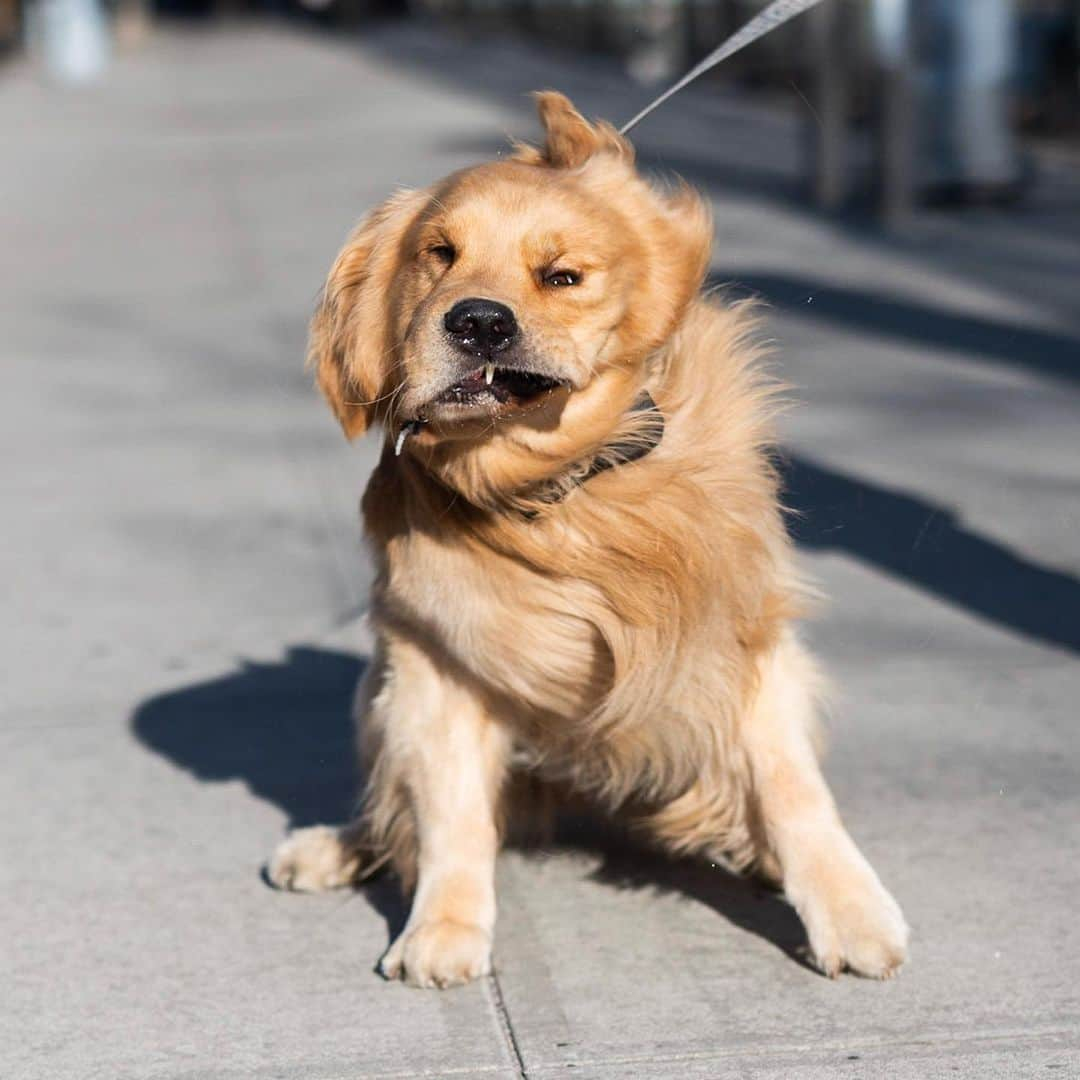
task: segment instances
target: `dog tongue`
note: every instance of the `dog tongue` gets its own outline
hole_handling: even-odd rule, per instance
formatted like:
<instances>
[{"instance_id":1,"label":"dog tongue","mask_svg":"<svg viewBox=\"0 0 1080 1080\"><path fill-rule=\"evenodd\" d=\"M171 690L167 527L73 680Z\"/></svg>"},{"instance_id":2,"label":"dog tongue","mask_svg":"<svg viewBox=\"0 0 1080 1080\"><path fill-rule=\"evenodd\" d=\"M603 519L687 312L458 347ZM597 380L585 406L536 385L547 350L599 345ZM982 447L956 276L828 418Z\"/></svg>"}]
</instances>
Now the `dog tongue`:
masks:
<instances>
[{"instance_id":1,"label":"dog tongue","mask_svg":"<svg viewBox=\"0 0 1080 1080\"><path fill-rule=\"evenodd\" d=\"M457 387L466 392L478 392L487 388L487 382L485 378L485 370L481 368L468 374L457 383Z\"/></svg>"}]
</instances>

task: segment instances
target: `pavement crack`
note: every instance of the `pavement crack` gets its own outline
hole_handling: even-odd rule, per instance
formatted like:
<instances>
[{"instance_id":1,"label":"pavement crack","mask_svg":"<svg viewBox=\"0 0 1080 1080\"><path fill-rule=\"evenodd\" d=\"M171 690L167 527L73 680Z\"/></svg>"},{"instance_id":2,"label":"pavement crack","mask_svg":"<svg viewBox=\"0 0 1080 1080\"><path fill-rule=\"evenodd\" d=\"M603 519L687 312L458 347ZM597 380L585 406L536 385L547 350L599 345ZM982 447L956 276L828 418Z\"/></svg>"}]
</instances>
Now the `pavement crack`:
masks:
<instances>
[{"instance_id":1,"label":"pavement crack","mask_svg":"<svg viewBox=\"0 0 1080 1080\"><path fill-rule=\"evenodd\" d=\"M516 1066L519 1077L523 1080L528 1080L529 1076L506 1003L497 971L493 970L489 978L489 984L491 991L494 1008L503 1034Z\"/></svg>"}]
</instances>

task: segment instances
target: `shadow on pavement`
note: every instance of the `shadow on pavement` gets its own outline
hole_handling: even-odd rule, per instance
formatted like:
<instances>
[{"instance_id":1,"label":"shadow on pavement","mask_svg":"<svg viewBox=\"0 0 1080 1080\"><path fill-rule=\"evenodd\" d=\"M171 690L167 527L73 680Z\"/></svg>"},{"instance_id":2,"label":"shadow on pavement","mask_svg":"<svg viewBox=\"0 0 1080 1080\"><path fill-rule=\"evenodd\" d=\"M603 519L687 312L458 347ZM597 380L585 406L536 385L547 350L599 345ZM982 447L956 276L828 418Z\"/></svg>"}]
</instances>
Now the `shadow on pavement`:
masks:
<instances>
[{"instance_id":1,"label":"shadow on pavement","mask_svg":"<svg viewBox=\"0 0 1080 1080\"><path fill-rule=\"evenodd\" d=\"M976 362L989 361L1032 370L1040 375L1072 381L1080 380L1080 337L928 306L874 292L842 287L814 280L781 275L740 273L726 281L717 274L710 275L710 286L722 285L727 296L753 295L802 317L822 320L852 331L899 338L930 349L967 354Z\"/></svg>"},{"instance_id":2,"label":"shadow on pavement","mask_svg":"<svg viewBox=\"0 0 1080 1080\"><path fill-rule=\"evenodd\" d=\"M366 661L348 653L304 646L290 649L281 663L245 663L233 674L154 696L139 706L132 718L132 730L141 743L204 782L242 781L252 793L286 813L289 828L346 821L351 815L359 786L351 703ZM385 921L391 938L402 928L407 914L397 883L385 877L367 884L359 892ZM274 840L269 838L266 852L252 852L253 858L268 856Z\"/></svg>"},{"instance_id":3,"label":"shadow on pavement","mask_svg":"<svg viewBox=\"0 0 1080 1080\"><path fill-rule=\"evenodd\" d=\"M353 695L364 662L347 653L297 646L279 663L244 663L234 674L161 694L141 704L132 718L132 730L143 744L204 782L243 781L253 794L280 808L287 816L290 829L322 822L345 821L350 814L357 788L351 704Z\"/></svg>"},{"instance_id":4,"label":"shadow on pavement","mask_svg":"<svg viewBox=\"0 0 1080 1080\"><path fill-rule=\"evenodd\" d=\"M785 461L785 502L794 512L788 523L800 547L843 551L872 566L1000 626L1048 644L1080 652L1080 581L1068 574L1045 568L966 528L951 511L911 495L883 488L832 470L801 457Z\"/></svg>"},{"instance_id":5,"label":"shadow on pavement","mask_svg":"<svg viewBox=\"0 0 1080 1080\"><path fill-rule=\"evenodd\" d=\"M599 819L585 818L560 822L556 838L559 847L574 849L602 860L590 876L593 880L618 889L649 890L659 893L677 893L709 907L738 928L766 940L804 968L817 972L810 960L809 944L805 929L795 911L778 891L756 878L738 876L718 864L696 859L673 859L636 841L631 835Z\"/></svg>"}]
</instances>

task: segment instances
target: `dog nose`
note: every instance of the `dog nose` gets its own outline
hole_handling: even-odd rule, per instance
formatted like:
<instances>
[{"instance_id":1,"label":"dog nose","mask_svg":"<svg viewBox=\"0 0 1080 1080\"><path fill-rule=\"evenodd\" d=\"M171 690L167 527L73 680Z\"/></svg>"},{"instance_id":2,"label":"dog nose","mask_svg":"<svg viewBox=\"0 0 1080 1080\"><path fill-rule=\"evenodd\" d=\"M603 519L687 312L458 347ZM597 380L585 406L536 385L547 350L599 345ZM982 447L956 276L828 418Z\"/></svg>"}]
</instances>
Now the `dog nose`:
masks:
<instances>
[{"instance_id":1,"label":"dog nose","mask_svg":"<svg viewBox=\"0 0 1080 1080\"><path fill-rule=\"evenodd\" d=\"M510 345L518 333L518 327L512 310L505 305L488 299L468 298L456 303L444 316L444 326L456 344L470 351L497 352Z\"/></svg>"}]
</instances>

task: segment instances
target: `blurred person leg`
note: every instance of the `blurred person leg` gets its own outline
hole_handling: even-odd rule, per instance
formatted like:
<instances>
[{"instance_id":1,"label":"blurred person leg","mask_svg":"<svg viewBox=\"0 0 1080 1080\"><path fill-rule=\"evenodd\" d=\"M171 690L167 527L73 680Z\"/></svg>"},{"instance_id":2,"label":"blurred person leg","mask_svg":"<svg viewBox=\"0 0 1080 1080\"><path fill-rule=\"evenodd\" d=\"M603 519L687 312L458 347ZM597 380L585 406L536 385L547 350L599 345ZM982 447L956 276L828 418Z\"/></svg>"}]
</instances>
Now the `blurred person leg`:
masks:
<instances>
[{"instance_id":1,"label":"blurred person leg","mask_svg":"<svg viewBox=\"0 0 1080 1080\"><path fill-rule=\"evenodd\" d=\"M879 74L879 113L876 131L881 215L892 225L901 225L909 216L913 205L915 141L914 80L912 57L912 26L914 0L875 0L872 12L872 35Z\"/></svg>"},{"instance_id":2,"label":"blurred person leg","mask_svg":"<svg viewBox=\"0 0 1080 1080\"><path fill-rule=\"evenodd\" d=\"M1080 0L1025 0L1021 12L1017 36L1018 46L1016 89L1018 115L1023 126L1050 134L1076 130L1080 121Z\"/></svg>"},{"instance_id":3,"label":"blurred person leg","mask_svg":"<svg viewBox=\"0 0 1080 1080\"><path fill-rule=\"evenodd\" d=\"M1008 202L1020 194L1020 160L1010 123L1009 100L1016 68L1017 26L1013 0L916 0L916 46L922 67L920 82L920 118L925 129L923 186L928 201L942 203Z\"/></svg>"},{"instance_id":4,"label":"blurred person leg","mask_svg":"<svg viewBox=\"0 0 1080 1080\"><path fill-rule=\"evenodd\" d=\"M38 0L31 10L31 40L42 61L48 77L55 82L72 85L91 84L102 76L108 64L110 53L110 35L106 15L99 0Z\"/></svg>"}]
</instances>

